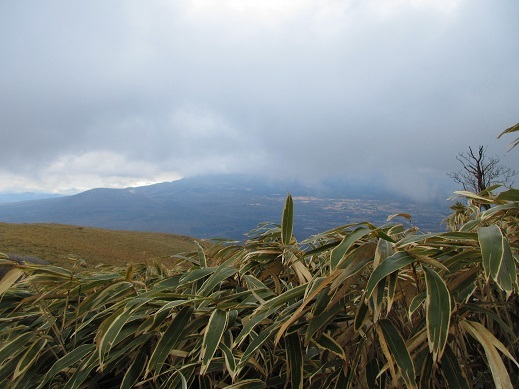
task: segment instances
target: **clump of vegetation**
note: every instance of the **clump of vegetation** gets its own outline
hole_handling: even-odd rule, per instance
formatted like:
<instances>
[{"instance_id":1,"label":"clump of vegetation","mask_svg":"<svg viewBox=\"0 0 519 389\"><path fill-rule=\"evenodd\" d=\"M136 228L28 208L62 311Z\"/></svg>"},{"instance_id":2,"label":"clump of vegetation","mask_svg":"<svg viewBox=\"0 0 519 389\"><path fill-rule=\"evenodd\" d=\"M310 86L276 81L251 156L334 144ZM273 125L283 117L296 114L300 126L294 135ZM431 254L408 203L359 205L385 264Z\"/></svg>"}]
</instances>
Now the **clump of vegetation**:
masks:
<instances>
[{"instance_id":1,"label":"clump of vegetation","mask_svg":"<svg viewBox=\"0 0 519 389\"><path fill-rule=\"evenodd\" d=\"M21 256L17 254L8 254L7 257L10 260L15 262L19 264L27 263L44 264L49 264L49 262L32 256ZM0 265L0 280L11 268L12 270L12 265L5 264L1 264L3 265Z\"/></svg>"},{"instance_id":2,"label":"clump of vegetation","mask_svg":"<svg viewBox=\"0 0 519 389\"><path fill-rule=\"evenodd\" d=\"M448 217L449 232L426 234L393 222L380 226L365 223L344 225L297 243L293 235L293 201L288 195L280 224L261 224L243 245L224 242L177 257L177 263L169 268L158 262L149 266L132 264L101 273L73 271L50 265L20 264L4 259L0 262L14 266L0 282L0 383L5 387L38 387L247 388L448 387L455 388L486 387L510 388L519 386L517 273L519 244L519 191L511 188L495 196L491 190L478 194L459 192L471 201ZM480 204L491 205L487 211Z\"/></svg>"}]
</instances>

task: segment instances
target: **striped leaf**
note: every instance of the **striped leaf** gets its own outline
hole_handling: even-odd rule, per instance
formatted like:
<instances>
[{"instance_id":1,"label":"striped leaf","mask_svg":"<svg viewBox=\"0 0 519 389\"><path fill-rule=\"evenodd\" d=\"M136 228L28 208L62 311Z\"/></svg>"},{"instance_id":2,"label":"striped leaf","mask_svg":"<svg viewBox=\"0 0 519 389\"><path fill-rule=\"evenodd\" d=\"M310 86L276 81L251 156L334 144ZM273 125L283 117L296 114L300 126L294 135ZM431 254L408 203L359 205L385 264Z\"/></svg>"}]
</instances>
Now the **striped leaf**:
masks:
<instances>
[{"instance_id":1,"label":"striped leaf","mask_svg":"<svg viewBox=\"0 0 519 389\"><path fill-rule=\"evenodd\" d=\"M235 377L236 365L236 361L232 352L231 348L227 346L224 342L220 342L220 348L224 356L227 369L229 373L233 379Z\"/></svg>"},{"instance_id":2,"label":"striped leaf","mask_svg":"<svg viewBox=\"0 0 519 389\"><path fill-rule=\"evenodd\" d=\"M18 362L13 374L13 379L16 379L26 372L34 364L35 364L42 350L47 344L47 339L36 339L27 349L23 355Z\"/></svg>"},{"instance_id":3,"label":"striped leaf","mask_svg":"<svg viewBox=\"0 0 519 389\"><path fill-rule=\"evenodd\" d=\"M188 306L183 308L175 317L164 334L162 336L156 346L150 358L146 371L146 376L151 371L160 371L160 370L170 351L178 341L184 329L188 323L194 310L192 306Z\"/></svg>"},{"instance_id":4,"label":"striped leaf","mask_svg":"<svg viewBox=\"0 0 519 389\"><path fill-rule=\"evenodd\" d=\"M507 297L511 295L517 283L516 263L507 240L503 235L500 228L495 225L485 227L480 227L478 231L478 237L481 248L483 267L487 278L490 276L506 292Z\"/></svg>"},{"instance_id":5,"label":"striped leaf","mask_svg":"<svg viewBox=\"0 0 519 389\"><path fill-rule=\"evenodd\" d=\"M209 322L205 329L200 356L201 361L200 374L205 374L206 371L219 345L228 323L229 313L216 308L211 315Z\"/></svg>"},{"instance_id":6,"label":"striped leaf","mask_svg":"<svg viewBox=\"0 0 519 389\"><path fill-rule=\"evenodd\" d=\"M423 268L425 276L427 293L425 301L426 307L426 321L428 336L429 348L433 355L433 360L438 362L442 355L446 344L450 326L451 310L451 297L445 283L435 270L429 268L425 265Z\"/></svg>"},{"instance_id":7,"label":"striped leaf","mask_svg":"<svg viewBox=\"0 0 519 389\"><path fill-rule=\"evenodd\" d=\"M258 379L247 379L228 386L223 387L225 388L223 389L262 389L266 388L266 386L265 382Z\"/></svg>"},{"instance_id":8,"label":"striped leaf","mask_svg":"<svg viewBox=\"0 0 519 389\"><path fill-rule=\"evenodd\" d=\"M229 267L222 264L221 266L217 267L213 274L203 283L197 293L202 296L207 296L212 293L214 288L223 281L228 278L232 276L238 272L238 269L234 267Z\"/></svg>"},{"instance_id":9,"label":"striped leaf","mask_svg":"<svg viewBox=\"0 0 519 389\"><path fill-rule=\"evenodd\" d=\"M487 278L491 277L495 279L499 270L503 256L502 234L499 228L495 224L487 227L480 227L478 230L478 237L481 249L483 269Z\"/></svg>"},{"instance_id":10,"label":"striped leaf","mask_svg":"<svg viewBox=\"0 0 519 389\"><path fill-rule=\"evenodd\" d=\"M288 194L285 203L282 217L281 232L281 240L283 245L289 245L292 237L293 231L293 219L294 215L293 210L293 200L290 194Z\"/></svg>"},{"instance_id":11,"label":"striped leaf","mask_svg":"<svg viewBox=\"0 0 519 389\"><path fill-rule=\"evenodd\" d=\"M77 347L66 354L61 358L55 362L45 375L38 388L42 388L57 374L72 367L74 365L80 361L87 355L95 350L95 345L91 344L84 344Z\"/></svg>"},{"instance_id":12,"label":"striped leaf","mask_svg":"<svg viewBox=\"0 0 519 389\"><path fill-rule=\"evenodd\" d=\"M129 389L133 388L138 381L145 369L148 357L148 355L144 353L138 353L130 366L124 375L123 379L120 386L121 389Z\"/></svg>"},{"instance_id":13,"label":"striped leaf","mask_svg":"<svg viewBox=\"0 0 519 389\"><path fill-rule=\"evenodd\" d=\"M369 279L367 284L366 291L366 298L370 298L374 290L380 281L390 274L401 269L406 266L412 263L416 259L405 252L398 252L387 258L374 270Z\"/></svg>"},{"instance_id":14,"label":"striped leaf","mask_svg":"<svg viewBox=\"0 0 519 389\"><path fill-rule=\"evenodd\" d=\"M340 244L333 249L330 256L330 267L332 271L336 269L339 264L348 250L356 241L369 234L371 231L370 229L365 227L361 227L352 232L343 238Z\"/></svg>"},{"instance_id":15,"label":"striped leaf","mask_svg":"<svg viewBox=\"0 0 519 389\"><path fill-rule=\"evenodd\" d=\"M320 338L315 340L316 344L322 349L331 352L335 354L341 358L346 361L347 359L343 348L329 335L325 333L324 332Z\"/></svg>"},{"instance_id":16,"label":"striped leaf","mask_svg":"<svg viewBox=\"0 0 519 389\"><path fill-rule=\"evenodd\" d=\"M206 268L207 266L207 261L206 256L202 247L199 242L195 241L194 242L196 246L200 264L201 269L202 268Z\"/></svg>"},{"instance_id":17,"label":"striped leaf","mask_svg":"<svg viewBox=\"0 0 519 389\"><path fill-rule=\"evenodd\" d=\"M297 331L286 335L285 337L286 355L288 364L288 368L289 374L287 374L287 386L294 388L303 389L303 349L300 336Z\"/></svg>"},{"instance_id":18,"label":"striped leaf","mask_svg":"<svg viewBox=\"0 0 519 389\"><path fill-rule=\"evenodd\" d=\"M400 370L401 375L405 382L408 388L416 388L415 371L414 365L404 341L401 335L391 322L389 319L380 319L379 324L385 340L394 359Z\"/></svg>"},{"instance_id":19,"label":"striped leaf","mask_svg":"<svg viewBox=\"0 0 519 389\"><path fill-rule=\"evenodd\" d=\"M514 286L517 287L517 272L516 263L514 258L509 243L503 235L502 239L503 251L503 255L501 263L495 281L506 293L508 299L514 290Z\"/></svg>"}]
</instances>

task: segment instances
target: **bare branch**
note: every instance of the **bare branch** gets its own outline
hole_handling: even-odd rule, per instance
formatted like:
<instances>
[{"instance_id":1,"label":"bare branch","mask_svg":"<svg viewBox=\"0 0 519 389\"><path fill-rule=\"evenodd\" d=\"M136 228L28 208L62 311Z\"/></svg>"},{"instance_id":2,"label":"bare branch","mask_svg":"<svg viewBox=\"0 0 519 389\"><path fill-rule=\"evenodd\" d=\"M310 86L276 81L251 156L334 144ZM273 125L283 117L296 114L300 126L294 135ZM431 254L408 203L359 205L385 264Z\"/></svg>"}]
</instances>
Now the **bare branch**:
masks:
<instances>
[{"instance_id":1,"label":"bare branch","mask_svg":"<svg viewBox=\"0 0 519 389\"><path fill-rule=\"evenodd\" d=\"M499 164L501 160L496 156L488 156L486 152L487 148L479 145L476 153L470 145L467 153L460 153L456 156L456 160L461 164L461 170L455 172L447 173L450 178L456 183L462 186L464 190L469 190L475 193L478 193L495 184L500 184L509 187L513 184L512 178L517 175L517 171L513 170L509 167L504 166Z\"/></svg>"}]
</instances>

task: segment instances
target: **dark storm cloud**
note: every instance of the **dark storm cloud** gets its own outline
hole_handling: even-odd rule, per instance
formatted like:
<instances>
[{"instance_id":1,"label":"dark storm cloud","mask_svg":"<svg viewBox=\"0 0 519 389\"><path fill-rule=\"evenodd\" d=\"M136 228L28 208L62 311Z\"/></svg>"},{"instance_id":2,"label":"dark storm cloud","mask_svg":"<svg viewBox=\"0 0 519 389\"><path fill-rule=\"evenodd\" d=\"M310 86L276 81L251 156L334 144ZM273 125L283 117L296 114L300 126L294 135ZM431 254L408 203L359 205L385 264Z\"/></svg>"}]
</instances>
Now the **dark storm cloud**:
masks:
<instances>
[{"instance_id":1,"label":"dark storm cloud","mask_svg":"<svg viewBox=\"0 0 519 389\"><path fill-rule=\"evenodd\" d=\"M56 1L4 3L0 4L0 44L3 59L0 63L0 108L1 140L0 175L6 180L33 188L124 185L210 172L259 172L313 179L327 175L382 174L394 190L415 191L418 197L434 191L433 181L445 179L445 172L457 169L455 155L469 145L488 144L490 153L503 154L507 142L494 140L499 131L519 121L515 95L519 85L519 30L516 22L519 6L515 1L486 2L482 1L339 1L215 2L198 0L181 2L95 1L82 4ZM519 165L515 150L502 158L509 165Z\"/></svg>"}]
</instances>

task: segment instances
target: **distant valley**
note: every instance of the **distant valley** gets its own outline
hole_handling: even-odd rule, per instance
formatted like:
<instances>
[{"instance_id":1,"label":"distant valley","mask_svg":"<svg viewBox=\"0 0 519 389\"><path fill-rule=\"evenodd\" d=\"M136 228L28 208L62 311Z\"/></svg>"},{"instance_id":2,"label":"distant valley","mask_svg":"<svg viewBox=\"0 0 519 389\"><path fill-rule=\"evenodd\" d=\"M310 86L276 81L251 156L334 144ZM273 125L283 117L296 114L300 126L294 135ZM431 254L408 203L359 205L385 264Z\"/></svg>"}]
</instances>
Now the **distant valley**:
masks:
<instances>
[{"instance_id":1,"label":"distant valley","mask_svg":"<svg viewBox=\"0 0 519 389\"><path fill-rule=\"evenodd\" d=\"M0 222L15 223L58 223L110 229L172 233L200 238L223 238L241 240L245 238L244 234L263 222L279 223L286 195L289 191L294 198L295 216L295 235L299 239L345 224L366 221L379 225L385 223L388 215L399 213L411 213L413 224L426 231L437 231L444 228L439 224L448 213L449 202L445 201L427 204L414 204L375 185L354 186L346 182L331 182L314 186L293 182L263 180L259 178L240 176L211 176L190 178L147 186L121 189L94 189L74 195L0 204Z\"/></svg>"}]
</instances>

